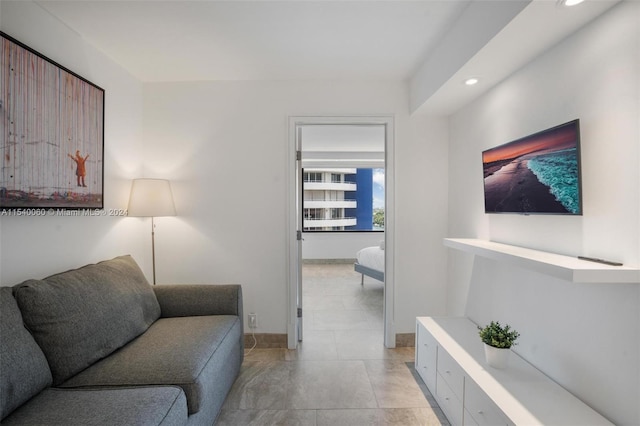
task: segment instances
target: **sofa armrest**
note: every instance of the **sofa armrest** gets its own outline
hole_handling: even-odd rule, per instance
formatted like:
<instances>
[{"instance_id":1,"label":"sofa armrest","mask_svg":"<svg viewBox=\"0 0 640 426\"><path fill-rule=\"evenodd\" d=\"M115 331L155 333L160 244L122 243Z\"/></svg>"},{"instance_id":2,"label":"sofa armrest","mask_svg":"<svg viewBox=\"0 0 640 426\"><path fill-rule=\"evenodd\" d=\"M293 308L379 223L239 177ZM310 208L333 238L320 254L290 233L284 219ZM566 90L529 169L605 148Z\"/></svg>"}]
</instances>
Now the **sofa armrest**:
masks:
<instances>
[{"instance_id":1,"label":"sofa armrest","mask_svg":"<svg viewBox=\"0 0 640 426\"><path fill-rule=\"evenodd\" d=\"M216 315L237 315L243 322L243 312L242 289L240 285L209 285L201 284L199 285L157 285L153 287L161 309L161 317L174 317Z\"/></svg>"}]
</instances>

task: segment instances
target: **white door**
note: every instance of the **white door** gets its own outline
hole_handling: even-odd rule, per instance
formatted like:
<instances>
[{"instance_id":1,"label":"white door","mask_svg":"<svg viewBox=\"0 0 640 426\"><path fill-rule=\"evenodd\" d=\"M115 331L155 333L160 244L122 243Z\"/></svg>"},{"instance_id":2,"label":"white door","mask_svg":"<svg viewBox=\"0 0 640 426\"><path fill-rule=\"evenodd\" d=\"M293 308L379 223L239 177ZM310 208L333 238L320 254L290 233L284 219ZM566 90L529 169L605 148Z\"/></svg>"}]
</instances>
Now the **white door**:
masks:
<instances>
[{"instance_id":1,"label":"white door","mask_svg":"<svg viewBox=\"0 0 640 426\"><path fill-rule=\"evenodd\" d=\"M301 127L297 124L295 119L291 118L289 128L289 137L290 145L287 171L289 176L290 189L288 194L289 204L288 220L290 224L288 228L289 274L289 282L288 291L289 307L287 331L289 349L295 349L299 341L302 341L303 331L302 281L302 216L301 212L302 200L302 164L300 155L301 149Z\"/></svg>"},{"instance_id":2,"label":"white door","mask_svg":"<svg viewBox=\"0 0 640 426\"><path fill-rule=\"evenodd\" d=\"M302 157L301 159L302 147L302 126L296 125L296 134L296 194L297 198L295 203L296 207L296 251L297 249L296 258L297 290L296 299L296 318L297 340L302 342L303 336L303 322L302 271L302 241L303 217L302 213L303 203L303 189L302 184L303 178Z\"/></svg>"}]
</instances>

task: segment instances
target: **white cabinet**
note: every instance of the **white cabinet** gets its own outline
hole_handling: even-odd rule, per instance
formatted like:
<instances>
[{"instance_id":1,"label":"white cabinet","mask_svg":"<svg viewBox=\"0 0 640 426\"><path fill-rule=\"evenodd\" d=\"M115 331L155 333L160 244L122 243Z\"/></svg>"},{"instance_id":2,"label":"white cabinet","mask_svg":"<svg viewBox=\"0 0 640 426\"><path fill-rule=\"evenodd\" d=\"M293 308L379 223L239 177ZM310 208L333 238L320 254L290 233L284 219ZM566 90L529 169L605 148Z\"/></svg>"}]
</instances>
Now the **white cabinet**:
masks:
<instances>
[{"instance_id":1,"label":"white cabinet","mask_svg":"<svg viewBox=\"0 0 640 426\"><path fill-rule=\"evenodd\" d=\"M494 369L485 363L483 345L478 335L477 326L467 318L436 317L418 317L416 323L416 369L453 426L514 425L611 425L606 419L561 387L514 352L510 354L509 368L502 370Z\"/></svg>"},{"instance_id":2,"label":"white cabinet","mask_svg":"<svg viewBox=\"0 0 640 426\"><path fill-rule=\"evenodd\" d=\"M436 391L434 395L444 413L450 421L452 425L458 425L462 424L463 414L463 404L460 396L455 394L441 375L438 372L436 383Z\"/></svg>"},{"instance_id":3,"label":"white cabinet","mask_svg":"<svg viewBox=\"0 0 640 426\"><path fill-rule=\"evenodd\" d=\"M444 348L438 348L437 367L438 374L445 380L453 392L460 398L463 394L464 386L464 372L452 357Z\"/></svg>"},{"instance_id":4,"label":"white cabinet","mask_svg":"<svg viewBox=\"0 0 640 426\"><path fill-rule=\"evenodd\" d=\"M435 389L436 385L437 344L435 339L433 337L420 322L417 322L416 335L416 353L415 357L416 363L416 369L422 379L429 389Z\"/></svg>"},{"instance_id":5,"label":"white cabinet","mask_svg":"<svg viewBox=\"0 0 640 426\"><path fill-rule=\"evenodd\" d=\"M465 419L470 418L469 424L484 426L507 425L511 424L500 409L482 390L472 379L466 377L465 384L465 390L464 394L466 411L465 415Z\"/></svg>"}]
</instances>

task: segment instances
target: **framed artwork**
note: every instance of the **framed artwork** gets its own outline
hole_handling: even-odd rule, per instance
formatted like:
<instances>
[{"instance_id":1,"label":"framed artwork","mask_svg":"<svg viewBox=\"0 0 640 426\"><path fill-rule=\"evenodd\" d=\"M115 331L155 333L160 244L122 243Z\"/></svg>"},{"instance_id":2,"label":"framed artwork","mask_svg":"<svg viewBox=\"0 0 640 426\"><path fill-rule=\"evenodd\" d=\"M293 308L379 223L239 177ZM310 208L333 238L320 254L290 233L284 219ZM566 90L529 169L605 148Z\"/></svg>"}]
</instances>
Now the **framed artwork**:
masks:
<instances>
[{"instance_id":1,"label":"framed artwork","mask_svg":"<svg viewBox=\"0 0 640 426\"><path fill-rule=\"evenodd\" d=\"M0 210L13 209L103 209L104 171L104 90L23 44L4 33L0 32L0 56L1 61L0 80Z\"/></svg>"}]
</instances>

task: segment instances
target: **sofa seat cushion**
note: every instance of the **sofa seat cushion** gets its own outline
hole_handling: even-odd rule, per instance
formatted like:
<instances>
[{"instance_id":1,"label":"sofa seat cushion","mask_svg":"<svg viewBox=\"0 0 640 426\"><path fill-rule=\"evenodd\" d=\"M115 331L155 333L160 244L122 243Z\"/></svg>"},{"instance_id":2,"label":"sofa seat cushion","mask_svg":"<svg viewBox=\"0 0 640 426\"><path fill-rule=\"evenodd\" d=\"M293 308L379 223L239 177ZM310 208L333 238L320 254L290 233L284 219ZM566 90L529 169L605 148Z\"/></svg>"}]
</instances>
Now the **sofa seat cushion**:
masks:
<instances>
[{"instance_id":1,"label":"sofa seat cushion","mask_svg":"<svg viewBox=\"0 0 640 426\"><path fill-rule=\"evenodd\" d=\"M20 308L25 323L46 356L52 373L54 387L113 352L144 332L160 315L160 307L152 288L131 256L123 256L117 258L51 276L42 280L29 280L14 287L14 295Z\"/></svg>"},{"instance_id":2,"label":"sofa seat cushion","mask_svg":"<svg viewBox=\"0 0 640 426\"><path fill-rule=\"evenodd\" d=\"M42 392L2 421L2 426L32 426L36 425L59 426L159 426L179 426L187 423L187 414L186 399L180 387L146 387L111 389L73 390L50 388Z\"/></svg>"},{"instance_id":3,"label":"sofa seat cushion","mask_svg":"<svg viewBox=\"0 0 640 426\"><path fill-rule=\"evenodd\" d=\"M186 394L189 414L198 412L208 391L208 387L215 386L217 378L210 372L224 369L229 348L238 345L238 340L242 334L241 323L237 316L226 315L205 316L162 318L157 321L143 334L116 352L63 383L63 387L127 386L144 385L176 385L181 387Z\"/></svg>"},{"instance_id":4,"label":"sofa seat cushion","mask_svg":"<svg viewBox=\"0 0 640 426\"><path fill-rule=\"evenodd\" d=\"M6 416L23 403L52 384L52 377L44 354L34 339L24 326L21 314L14 298L10 287L0 287L0 335L1 339L0 350L0 420Z\"/></svg>"}]
</instances>

